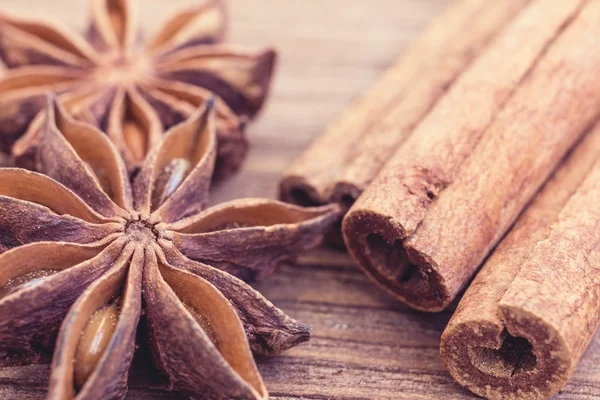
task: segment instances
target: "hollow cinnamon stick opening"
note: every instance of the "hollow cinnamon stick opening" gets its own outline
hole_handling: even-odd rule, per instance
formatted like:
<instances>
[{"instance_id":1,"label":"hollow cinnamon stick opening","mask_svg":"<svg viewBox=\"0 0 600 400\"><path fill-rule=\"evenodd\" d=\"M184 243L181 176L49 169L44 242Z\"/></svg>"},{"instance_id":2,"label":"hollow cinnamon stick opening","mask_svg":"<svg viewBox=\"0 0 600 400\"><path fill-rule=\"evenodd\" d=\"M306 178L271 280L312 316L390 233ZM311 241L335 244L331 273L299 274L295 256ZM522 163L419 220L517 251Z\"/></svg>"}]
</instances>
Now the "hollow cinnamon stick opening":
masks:
<instances>
[{"instance_id":1,"label":"hollow cinnamon stick opening","mask_svg":"<svg viewBox=\"0 0 600 400\"><path fill-rule=\"evenodd\" d=\"M352 212L351 218L344 218L343 231L357 233L345 236L346 244L352 255L363 270L373 281L401 300L416 308L427 311L437 309L450 300L441 275L427 264L427 260L418 258L418 254L408 252L403 243L404 231L389 220L367 210Z\"/></svg>"},{"instance_id":2,"label":"hollow cinnamon stick opening","mask_svg":"<svg viewBox=\"0 0 600 400\"><path fill-rule=\"evenodd\" d=\"M364 97L349 107L307 151L296 160L283 176L280 185L280 197L285 201L301 205L312 206L340 201L350 206L362 192L399 145L407 138L416 125L485 47L530 0L508 0L492 2L482 2L478 0L458 0L433 22L418 42L413 45L384 75Z\"/></svg>"},{"instance_id":3,"label":"hollow cinnamon stick opening","mask_svg":"<svg viewBox=\"0 0 600 400\"><path fill-rule=\"evenodd\" d=\"M600 0L556 3L550 0L536 0L519 15L455 85L394 155L346 215L342 229L348 249L361 267L381 285L401 300L418 309L436 311L445 308L459 292L568 151L596 119L600 108L600 44L593 38L600 34L600 28L593 18L600 18ZM404 268L390 255L391 248L403 255ZM389 272L398 270L411 272L397 275ZM386 240L376 240L377 235Z\"/></svg>"},{"instance_id":4,"label":"hollow cinnamon stick opening","mask_svg":"<svg viewBox=\"0 0 600 400\"><path fill-rule=\"evenodd\" d=\"M550 397L565 385L598 326L600 279L596 272L600 265L597 227L600 222L600 163L596 162L600 154L600 124L579 144L537 196L483 267L465 294L442 336L441 345L442 360L454 378L476 394L492 399L537 399Z\"/></svg>"}]
</instances>

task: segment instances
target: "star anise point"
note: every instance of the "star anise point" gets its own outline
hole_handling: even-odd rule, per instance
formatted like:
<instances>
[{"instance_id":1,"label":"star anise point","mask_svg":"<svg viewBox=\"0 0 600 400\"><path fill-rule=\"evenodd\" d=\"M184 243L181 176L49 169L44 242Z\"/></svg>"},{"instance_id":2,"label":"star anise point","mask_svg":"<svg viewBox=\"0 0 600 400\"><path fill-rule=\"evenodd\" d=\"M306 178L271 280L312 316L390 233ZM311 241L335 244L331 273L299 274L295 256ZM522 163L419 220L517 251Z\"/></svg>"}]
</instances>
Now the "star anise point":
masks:
<instances>
[{"instance_id":1,"label":"star anise point","mask_svg":"<svg viewBox=\"0 0 600 400\"><path fill-rule=\"evenodd\" d=\"M74 120L56 98L49 97L35 154L36 173L16 168L0 170L0 213L0 297L0 348L4 350L32 349L31 343L52 343L62 318L54 352L49 397L122 398L127 386L127 372L136 348L135 339L140 319L157 366L168 380L168 386L194 397L266 399L267 394L250 351L267 354L281 351L309 339L309 329L281 312L239 278L251 280L272 272L278 265L300 251L317 245L328 227L339 217L339 206L306 209L271 200L259 199L238 200L205 209L216 153L215 101L208 102L187 120L173 127L142 163L133 185L117 149L98 128Z\"/></svg>"},{"instance_id":2,"label":"star anise point","mask_svg":"<svg viewBox=\"0 0 600 400\"><path fill-rule=\"evenodd\" d=\"M223 43L227 19L224 3L218 0L209 0L175 14L143 46L137 27L137 9L133 0L93 0L91 22L84 38L60 24L0 14L0 57L8 68L6 75L0 79L0 150L7 150L25 132L44 105L43 97L48 90L58 93L66 108L79 119L94 124L108 133L122 153L130 172L135 172L147 154L161 139L162 132L186 119L214 93L218 95L216 124L220 144L215 176L220 179L236 170L245 156L247 143L243 133L245 122L259 111L268 93L276 57L272 49L256 53ZM40 129L34 123L30 131ZM26 141L32 140L33 132Z\"/></svg>"}]
</instances>

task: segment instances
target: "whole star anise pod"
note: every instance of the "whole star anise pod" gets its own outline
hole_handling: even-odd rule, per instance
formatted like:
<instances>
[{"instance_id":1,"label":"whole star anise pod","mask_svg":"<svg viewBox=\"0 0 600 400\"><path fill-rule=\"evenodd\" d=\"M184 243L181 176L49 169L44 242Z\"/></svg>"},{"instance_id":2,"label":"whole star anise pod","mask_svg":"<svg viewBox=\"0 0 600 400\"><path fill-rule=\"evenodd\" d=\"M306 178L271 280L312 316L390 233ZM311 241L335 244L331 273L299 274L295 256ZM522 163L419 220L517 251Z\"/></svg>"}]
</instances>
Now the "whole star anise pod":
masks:
<instances>
[{"instance_id":1,"label":"whole star anise pod","mask_svg":"<svg viewBox=\"0 0 600 400\"><path fill-rule=\"evenodd\" d=\"M333 206L305 209L274 201L259 199L237 200L204 210L216 154L215 110L213 102L167 132L162 142L149 153L133 183L115 145L94 126L72 119L58 102L50 102L42 125L35 163L37 172L14 168L0 169L0 349L6 353L34 353L55 343L49 391L51 399L121 399L126 392L128 371L136 346L136 334L141 315L144 321L140 328L156 365L168 380L168 387L195 398L218 399L266 399L268 395L251 354L279 352L308 339L308 328L286 316L238 277L253 278L270 273L281 261L321 242L324 230L336 220L339 210Z\"/></svg>"},{"instance_id":2,"label":"whole star anise pod","mask_svg":"<svg viewBox=\"0 0 600 400\"><path fill-rule=\"evenodd\" d=\"M159 142L164 131L191 116L198 107L214 94L219 96L216 107L219 148L216 175L222 177L237 169L248 149L243 130L245 122L256 114L262 105L268 92L276 56L272 49L254 53L221 43L226 29L226 17L221 0L203 0L200 5L182 11L171 18L142 46L138 29L138 16L133 0L92 0L92 19L85 38L59 24L10 16L0 13L0 59L9 69L0 80L0 150L5 151L29 128L30 141L14 150L24 158L22 146L31 149L31 142L39 133L42 116L29 126L44 105L44 96L49 91L59 94L67 110L77 118L94 124L107 133L121 151L129 170L134 171L145 158L147 152Z\"/></svg>"}]
</instances>

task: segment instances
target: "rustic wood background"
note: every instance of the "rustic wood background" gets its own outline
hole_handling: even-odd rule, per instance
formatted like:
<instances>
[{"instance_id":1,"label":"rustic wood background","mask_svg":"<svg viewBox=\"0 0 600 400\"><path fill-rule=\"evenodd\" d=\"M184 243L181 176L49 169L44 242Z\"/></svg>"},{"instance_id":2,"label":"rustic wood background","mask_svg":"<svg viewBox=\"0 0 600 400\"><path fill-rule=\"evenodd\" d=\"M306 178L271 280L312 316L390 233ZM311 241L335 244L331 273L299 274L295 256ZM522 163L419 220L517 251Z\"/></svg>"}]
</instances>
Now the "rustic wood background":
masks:
<instances>
[{"instance_id":1,"label":"rustic wood background","mask_svg":"<svg viewBox=\"0 0 600 400\"><path fill-rule=\"evenodd\" d=\"M434 15L442 11L450 0L278 0L230 0L231 41L252 46L275 45L281 52L280 63L271 100L257 122L251 126L249 133L253 146L250 156L240 174L217 187L213 196L213 202L248 196L275 197L279 175L327 124L355 98L372 84L378 76L419 34ZM258 359L259 366L273 399L462 399L475 397L455 383L445 370L438 356L439 337L451 312L429 315L410 310L374 287L353 265L348 256L340 252L320 250L303 258L298 265L283 267L279 274L255 286L291 316L313 325L313 340L279 356ZM0 369L0 399L43 399L47 384L48 366L37 366ZM76 28L83 27L87 11L87 2L76 0L0 0L1 11L32 12L64 20ZM600 399L600 336L596 336L570 383L556 398L561 399ZM139 0L145 29L150 29L160 22L166 12L194 0ZM164 392L147 377L133 369L128 399L177 399L177 395Z\"/></svg>"}]
</instances>

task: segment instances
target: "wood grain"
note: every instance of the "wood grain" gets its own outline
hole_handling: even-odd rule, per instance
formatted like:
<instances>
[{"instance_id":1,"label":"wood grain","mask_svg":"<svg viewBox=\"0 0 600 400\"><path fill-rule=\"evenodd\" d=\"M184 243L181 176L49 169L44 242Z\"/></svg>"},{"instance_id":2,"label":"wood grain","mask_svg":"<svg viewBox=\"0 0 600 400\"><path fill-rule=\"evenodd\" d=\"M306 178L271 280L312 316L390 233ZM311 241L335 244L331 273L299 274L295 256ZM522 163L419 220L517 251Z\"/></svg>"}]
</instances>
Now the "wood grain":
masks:
<instances>
[{"instance_id":1,"label":"wood grain","mask_svg":"<svg viewBox=\"0 0 600 400\"><path fill-rule=\"evenodd\" d=\"M337 114L369 87L383 70L414 40L433 16L443 10L450 0L310 0L299 2L288 0L230 1L232 41L258 47L274 43L281 52L280 64L271 101L249 133L253 146L243 172L216 188L212 198L213 202L248 196L275 197L279 176ZM347 254L319 250L303 258L298 265L285 267L276 275L256 286L268 298L291 315L313 326L313 340L279 356L259 359L259 367L273 400L328 399L466 399L475 397L457 385L446 371L439 358L439 338L451 312L429 315L410 310L376 288L353 266ZM0 399L44 399L49 368L43 364L25 367L0 369ZM580 400L600 398L600 336L597 335L582 360L571 382L556 398ZM87 11L86 1L66 0L29 0L0 0L2 11L28 11L64 20L76 28L82 27ZM162 391L152 378L133 368L128 399L178 399L177 395ZM158 25L166 9L175 9L194 0L137 0L144 5L142 9L146 29Z\"/></svg>"}]
</instances>

